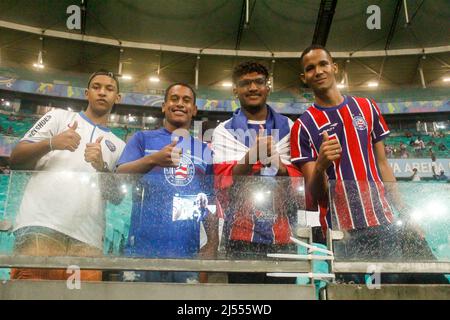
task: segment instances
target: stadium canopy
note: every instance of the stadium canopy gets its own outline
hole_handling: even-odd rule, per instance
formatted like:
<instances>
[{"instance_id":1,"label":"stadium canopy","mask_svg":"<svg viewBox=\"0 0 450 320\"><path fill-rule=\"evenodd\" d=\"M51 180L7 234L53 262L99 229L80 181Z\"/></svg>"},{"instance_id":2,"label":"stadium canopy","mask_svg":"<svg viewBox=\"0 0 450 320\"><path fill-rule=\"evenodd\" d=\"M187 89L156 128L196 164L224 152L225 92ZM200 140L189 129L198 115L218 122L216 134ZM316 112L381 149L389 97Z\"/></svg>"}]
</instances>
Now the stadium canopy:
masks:
<instances>
[{"instance_id":1,"label":"stadium canopy","mask_svg":"<svg viewBox=\"0 0 450 320\"><path fill-rule=\"evenodd\" d=\"M302 50L313 42L326 45L340 66L340 79L352 89L366 88L369 82L378 81L383 88L400 88L446 86L442 79L450 76L450 3L446 0L392 0L388 1L334 0L285 0L281 1L259 0L210 0L206 1L160 0L145 1L127 0L102 1L98 0L35 0L1 0L0 5L0 65L33 66L40 50L47 69L79 73L89 73L99 68L106 68L118 72L120 67L123 74L132 74L135 82L147 85L149 76L158 73L166 82L181 81L195 84L198 65L198 83L200 87L214 88L231 79L231 70L239 62L251 57L266 63L273 73L275 91L296 91L301 87L299 57ZM74 11L68 8L73 5L80 7L81 20L80 29L68 30L67 21ZM368 28L367 21L376 28Z\"/></svg>"}]
</instances>

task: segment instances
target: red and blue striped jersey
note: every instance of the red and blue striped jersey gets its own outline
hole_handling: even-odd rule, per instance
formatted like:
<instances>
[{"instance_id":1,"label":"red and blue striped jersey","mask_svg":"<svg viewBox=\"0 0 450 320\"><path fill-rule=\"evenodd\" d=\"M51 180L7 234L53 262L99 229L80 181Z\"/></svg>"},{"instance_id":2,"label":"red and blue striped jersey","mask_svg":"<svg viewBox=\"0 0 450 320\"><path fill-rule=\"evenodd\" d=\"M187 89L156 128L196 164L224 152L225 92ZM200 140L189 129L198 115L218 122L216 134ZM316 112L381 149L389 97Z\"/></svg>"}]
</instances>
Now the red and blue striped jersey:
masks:
<instances>
[{"instance_id":1,"label":"red and blue striped jersey","mask_svg":"<svg viewBox=\"0 0 450 320\"><path fill-rule=\"evenodd\" d=\"M345 96L342 104L332 107L324 107L314 104L295 122L291 132L291 155L292 163L297 164L316 160L322 143L322 134L326 130L330 139L338 139L342 148L341 158L335 161L327 170L328 180L335 180L338 182L330 184L336 189L331 192L335 215L332 223L338 223L333 228L346 230L362 228L390 223L393 217L388 203L384 196L384 189L377 166L374 151L374 145L388 136L389 130L376 103L366 98ZM331 217L329 213L326 220L322 217L322 224L331 225Z\"/></svg>"}]
</instances>

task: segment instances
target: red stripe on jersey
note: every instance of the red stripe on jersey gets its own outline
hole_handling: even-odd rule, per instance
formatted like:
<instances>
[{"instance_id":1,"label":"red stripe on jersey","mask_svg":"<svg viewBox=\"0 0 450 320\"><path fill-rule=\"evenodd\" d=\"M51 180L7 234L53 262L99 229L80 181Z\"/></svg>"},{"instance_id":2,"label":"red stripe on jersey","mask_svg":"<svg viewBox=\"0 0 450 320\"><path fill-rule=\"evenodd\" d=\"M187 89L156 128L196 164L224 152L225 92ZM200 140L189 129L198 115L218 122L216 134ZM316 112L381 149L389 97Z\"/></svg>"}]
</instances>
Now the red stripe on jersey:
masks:
<instances>
[{"instance_id":1,"label":"red stripe on jersey","mask_svg":"<svg viewBox=\"0 0 450 320\"><path fill-rule=\"evenodd\" d=\"M368 129L368 149L369 169L374 180L375 181L381 181L380 176L379 178L378 170L376 166L375 155L374 157L373 146L371 136L373 129L373 109L370 104L368 100L364 98L354 97L355 100L367 123Z\"/></svg>"},{"instance_id":2,"label":"red stripe on jersey","mask_svg":"<svg viewBox=\"0 0 450 320\"><path fill-rule=\"evenodd\" d=\"M293 126L292 126L290 138L291 144L291 158L299 158L301 157L300 136L301 125L299 121L295 121Z\"/></svg>"},{"instance_id":3,"label":"red stripe on jersey","mask_svg":"<svg viewBox=\"0 0 450 320\"><path fill-rule=\"evenodd\" d=\"M320 129L326 125L330 123L327 117L324 112L314 107L307 109L307 112L309 112L318 129Z\"/></svg>"},{"instance_id":4,"label":"red stripe on jersey","mask_svg":"<svg viewBox=\"0 0 450 320\"><path fill-rule=\"evenodd\" d=\"M291 228L287 216L278 216L275 221L272 228L274 236L274 243L277 244L285 244L291 242L290 238L291 234Z\"/></svg>"},{"instance_id":5,"label":"red stripe on jersey","mask_svg":"<svg viewBox=\"0 0 450 320\"><path fill-rule=\"evenodd\" d=\"M339 219L339 223L341 230L347 230L354 229L353 222L350 211L349 210L350 206L348 202L344 185L344 182L340 180L336 181L334 195L335 195L334 204L336 209L335 216Z\"/></svg>"},{"instance_id":6,"label":"red stripe on jersey","mask_svg":"<svg viewBox=\"0 0 450 320\"><path fill-rule=\"evenodd\" d=\"M383 213L388 221L391 223L393 222L393 214L389 205L386 199L385 194L385 190L384 186L382 182L375 182L378 192L383 209Z\"/></svg>"},{"instance_id":7,"label":"red stripe on jersey","mask_svg":"<svg viewBox=\"0 0 450 320\"><path fill-rule=\"evenodd\" d=\"M361 112L367 123L368 129L367 128L368 134L368 138L370 138L370 135L373 129L373 118L371 110L373 110L372 109L367 99L364 98L354 97L355 102L356 100L357 105Z\"/></svg>"},{"instance_id":8,"label":"red stripe on jersey","mask_svg":"<svg viewBox=\"0 0 450 320\"><path fill-rule=\"evenodd\" d=\"M240 215L239 217L235 219L231 228L230 237L231 240L239 240L244 241L251 242L253 237L253 230L254 224L251 215Z\"/></svg>"},{"instance_id":9,"label":"red stripe on jersey","mask_svg":"<svg viewBox=\"0 0 450 320\"><path fill-rule=\"evenodd\" d=\"M375 226L379 225L379 222L376 216L375 212L371 198L371 193L369 183L368 181L357 181L363 205L368 226Z\"/></svg>"},{"instance_id":10,"label":"red stripe on jersey","mask_svg":"<svg viewBox=\"0 0 450 320\"><path fill-rule=\"evenodd\" d=\"M355 131L356 130L353 125L353 120L351 116L347 105L345 108L341 108L338 112L343 120L343 124L344 130L346 135L347 149L354 171L357 180L367 180L367 172L365 166L358 135Z\"/></svg>"}]
</instances>

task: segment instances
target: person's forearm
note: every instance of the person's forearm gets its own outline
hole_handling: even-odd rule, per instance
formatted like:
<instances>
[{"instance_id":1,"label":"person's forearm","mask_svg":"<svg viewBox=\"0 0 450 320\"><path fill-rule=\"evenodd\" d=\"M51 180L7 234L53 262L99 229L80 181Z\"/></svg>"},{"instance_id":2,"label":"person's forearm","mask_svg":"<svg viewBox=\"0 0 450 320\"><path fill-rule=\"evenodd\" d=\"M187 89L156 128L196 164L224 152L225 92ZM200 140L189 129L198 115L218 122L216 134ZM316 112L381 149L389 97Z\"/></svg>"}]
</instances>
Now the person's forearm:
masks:
<instances>
[{"instance_id":1,"label":"person's forearm","mask_svg":"<svg viewBox=\"0 0 450 320\"><path fill-rule=\"evenodd\" d=\"M382 163L378 163L378 164L383 182L396 182L396 179L394 175L392 170L387 161L386 161Z\"/></svg>"},{"instance_id":2,"label":"person's forearm","mask_svg":"<svg viewBox=\"0 0 450 320\"><path fill-rule=\"evenodd\" d=\"M313 199L313 203L318 203L322 200L326 199L327 197L327 190L328 192L327 183L327 178L325 172L326 171L321 170L317 163L316 163L314 167L313 173L311 179L311 181L307 182L307 190L311 190L311 195Z\"/></svg>"},{"instance_id":3,"label":"person's forearm","mask_svg":"<svg viewBox=\"0 0 450 320\"><path fill-rule=\"evenodd\" d=\"M279 163L279 168L277 174L277 176L288 176L289 174L287 167L282 162L280 158Z\"/></svg>"},{"instance_id":4,"label":"person's forearm","mask_svg":"<svg viewBox=\"0 0 450 320\"><path fill-rule=\"evenodd\" d=\"M50 148L50 140L44 140L42 141L33 143L31 142L20 142L15 148L12 152L10 158L10 165L12 169L21 170L31 170L35 169L37 162L44 156L51 151Z\"/></svg>"},{"instance_id":5,"label":"person's forearm","mask_svg":"<svg viewBox=\"0 0 450 320\"><path fill-rule=\"evenodd\" d=\"M207 237L207 242L203 248L199 251L199 257L202 258L213 259L217 257L217 253L219 241L218 224L218 218L210 212L204 221L204 225Z\"/></svg>"},{"instance_id":6,"label":"person's forearm","mask_svg":"<svg viewBox=\"0 0 450 320\"><path fill-rule=\"evenodd\" d=\"M151 155L149 155L137 160L127 163L121 165L117 168L116 172L119 173L139 173L143 174L148 172L152 170L156 165Z\"/></svg>"}]
</instances>

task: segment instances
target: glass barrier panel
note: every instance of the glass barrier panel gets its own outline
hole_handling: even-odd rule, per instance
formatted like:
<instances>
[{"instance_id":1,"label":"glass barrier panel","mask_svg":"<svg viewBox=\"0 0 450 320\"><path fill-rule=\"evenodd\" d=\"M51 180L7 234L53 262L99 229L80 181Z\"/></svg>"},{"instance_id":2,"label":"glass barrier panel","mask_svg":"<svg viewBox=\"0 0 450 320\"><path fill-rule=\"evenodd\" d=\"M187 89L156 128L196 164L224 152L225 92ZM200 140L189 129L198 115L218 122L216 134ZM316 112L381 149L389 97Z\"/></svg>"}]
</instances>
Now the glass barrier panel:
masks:
<instances>
[{"instance_id":1,"label":"glass barrier panel","mask_svg":"<svg viewBox=\"0 0 450 320\"><path fill-rule=\"evenodd\" d=\"M429 261L433 262L437 261L450 262L450 183L412 182L383 183L356 181L331 181L329 192L329 222L334 230L341 230L344 234L344 240L334 241L333 247L336 260L341 261L423 262Z\"/></svg>"},{"instance_id":2,"label":"glass barrier panel","mask_svg":"<svg viewBox=\"0 0 450 320\"><path fill-rule=\"evenodd\" d=\"M306 210L303 178L263 176L235 177L205 175L200 179L188 174L189 170L181 168L171 168L153 174L141 175L106 174L76 172L12 171L5 185L5 209L2 216L2 224L11 226L0 232L2 254L11 255L50 256L113 257L175 259L233 259L268 260L267 253L297 253L297 247L289 240L297 225L298 215ZM23 278L40 272L50 277L60 277L64 270L36 269L30 274L30 269L16 268L11 271L11 277ZM125 280L147 277L148 273L128 271L115 276ZM101 272L92 271L88 276L100 280Z\"/></svg>"}]
</instances>

